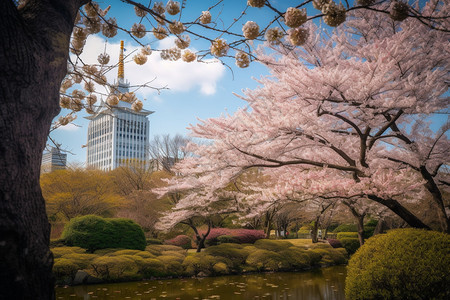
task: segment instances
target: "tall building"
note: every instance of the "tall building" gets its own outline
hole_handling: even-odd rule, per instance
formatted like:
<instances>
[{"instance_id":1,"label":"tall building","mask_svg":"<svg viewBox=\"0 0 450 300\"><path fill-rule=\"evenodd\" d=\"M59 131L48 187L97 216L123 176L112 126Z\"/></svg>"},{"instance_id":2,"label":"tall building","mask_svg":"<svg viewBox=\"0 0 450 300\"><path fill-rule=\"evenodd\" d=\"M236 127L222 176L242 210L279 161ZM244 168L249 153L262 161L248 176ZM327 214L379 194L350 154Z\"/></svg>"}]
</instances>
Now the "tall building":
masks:
<instances>
[{"instance_id":1,"label":"tall building","mask_svg":"<svg viewBox=\"0 0 450 300\"><path fill-rule=\"evenodd\" d=\"M52 172L52 171L60 169L65 169L66 167L67 154L61 152L58 148L53 147L48 151L43 152L41 167L41 172L44 173Z\"/></svg>"},{"instance_id":2,"label":"tall building","mask_svg":"<svg viewBox=\"0 0 450 300\"><path fill-rule=\"evenodd\" d=\"M123 41L121 41L118 76L117 81L110 90L110 96L115 95L120 99L117 105L111 105L106 103L102 100L98 108L94 114L85 118L90 120L88 128L87 153L87 166L107 171L125 165L140 165L144 167L148 164L149 159L148 150L150 124L147 116L153 113L153 111L144 110L136 111L133 109L129 99L134 99L135 97L133 93L129 91L129 82L125 80L124 75L123 52Z\"/></svg>"}]
</instances>

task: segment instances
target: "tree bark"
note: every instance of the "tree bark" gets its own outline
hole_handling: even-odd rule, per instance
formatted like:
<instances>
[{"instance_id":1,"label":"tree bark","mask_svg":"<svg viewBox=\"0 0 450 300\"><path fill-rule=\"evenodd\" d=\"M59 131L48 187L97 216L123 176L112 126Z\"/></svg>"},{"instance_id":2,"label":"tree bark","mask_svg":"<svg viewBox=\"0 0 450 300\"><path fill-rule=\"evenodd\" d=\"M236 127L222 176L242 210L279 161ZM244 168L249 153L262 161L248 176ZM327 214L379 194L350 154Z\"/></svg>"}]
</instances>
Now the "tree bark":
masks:
<instances>
[{"instance_id":1,"label":"tree bark","mask_svg":"<svg viewBox=\"0 0 450 300\"><path fill-rule=\"evenodd\" d=\"M358 236L358 237L361 247L364 243L364 219L366 215L366 212L360 213L351 203L344 201L343 204L347 206L352 214L355 218L357 222Z\"/></svg>"},{"instance_id":2,"label":"tree bark","mask_svg":"<svg viewBox=\"0 0 450 300\"><path fill-rule=\"evenodd\" d=\"M54 282L51 271L53 262L53 256L49 249L50 226L46 214L44 200L41 193L39 182L41 160L52 120L59 112L59 90L60 84L66 73L70 38L78 8L86 1L78 0L29 0L18 10L12 0L2 0L0 7L0 154L0 299L54 299Z\"/></svg>"},{"instance_id":3,"label":"tree bark","mask_svg":"<svg viewBox=\"0 0 450 300\"><path fill-rule=\"evenodd\" d=\"M372 200L381 204L387 207L401 218L410 226L414 228L421 228L430 230L429 226L425 224L418 218L403 206L397 201L393 199L384 199L374 195L368 195L367 197Z\"/></svg>"},{"instance_id":4,"label":"tree bark","mask_svg":"<svg viewBox=\"0 0 450 300\"><path fill-rule=\"evenodd\" d=\"M319 226L320 216L321 215L317 216L315 222L314 220L314 225L312 231L311 230L311 235L312 243L317 243L318 241L318 232Z\"/></svg>"},{"instance_id":5,"label":"tree bark","mask_svg":"<svg viewBox=\"0 0 450 300\"><path fill-rule=\"evenodd\" d=\"M438 186L437 186L433 177L430 173L425 166L421 166L420 171L422 176L426 181L425 186L431 194L434 201L438 206L439 210L438 210L441 226L442 232L450 233L450 219L446 212L442 194Z\"/></svg>"}]
</instances>

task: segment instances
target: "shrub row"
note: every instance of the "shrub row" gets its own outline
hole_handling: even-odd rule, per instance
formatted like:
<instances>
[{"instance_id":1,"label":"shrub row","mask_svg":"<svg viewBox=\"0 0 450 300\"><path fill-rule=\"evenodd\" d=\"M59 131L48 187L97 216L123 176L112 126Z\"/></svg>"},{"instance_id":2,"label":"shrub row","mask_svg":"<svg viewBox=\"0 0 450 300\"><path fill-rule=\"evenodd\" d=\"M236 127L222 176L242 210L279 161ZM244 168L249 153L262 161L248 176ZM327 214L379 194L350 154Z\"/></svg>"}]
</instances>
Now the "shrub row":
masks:
<instances>
[{"instance_id":1,"label":"shrub row","mask_svg":"<svg viewBox=\"0 0 450 300\"><path fill-rule=\"evenodd\" d=\"M226 243L209 247L200 253L189 253L180 247L169 245L148 245L144 251L127 249L106 249L98 250L91 254L79 247L60 247L52 249L55 258L54 273L59 284L70 284L78 270L84 270L92 276L105 281L112 281L135 280L144 278L177 276L201 276L235 274L257 271L284 271L303 270L322 265L342 264L347 262L347 257L344 249L335 249L325 243L311 249L295 246L291 243L286 241L258 240L254 245L248 244Z\"/></svg>"},{"instance_id":2,"label":"shrub row","mask_svg":"<svg viewBox=\"0 0 450 300\"><path fill-rule=\"evenodd\" d=\"M263 230L241 229L217 228L211 228L210 232L205 241L205 244L208 246L217 245L221 243L226 243L228 242L244 244L251 244L260 239L266 238ZM206 231L199 231L200 235L206 233ZM195 238L192 239L195 240Z\"/></svg>"}]
</instances>

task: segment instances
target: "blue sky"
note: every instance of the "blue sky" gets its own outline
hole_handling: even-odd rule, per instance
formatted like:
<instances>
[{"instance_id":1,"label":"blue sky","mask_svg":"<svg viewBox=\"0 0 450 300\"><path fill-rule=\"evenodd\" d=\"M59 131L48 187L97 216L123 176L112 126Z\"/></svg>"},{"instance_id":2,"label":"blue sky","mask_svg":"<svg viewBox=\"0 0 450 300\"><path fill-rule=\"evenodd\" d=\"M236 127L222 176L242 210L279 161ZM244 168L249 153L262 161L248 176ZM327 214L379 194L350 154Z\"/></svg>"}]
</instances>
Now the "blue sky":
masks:
<instances>
[{"instance_id":1,"label":"blue sky","mask_svg":"<svg viewBox=\"0 0 450 300\"><path fill-rule=\"evenodd\" d=\"M133 85L138 85L151 81L153 87L168 87L159 93L151 88L141 89L136 92L139 99L143 100L145 109L156 112L150 116L150 140L156 135L168 134L173 135L178 134L188 135L187 127L201 119L217 117L225 113L233 113L237 108L245 106L245 102L232 94L235 93L241 94L243 89L256 87L258 83L252 79L268 75L268 70L259 63L252 63L247 69L241 69L235 66L234 59L223 59L228 68L219 62L199 63L172 62L160 60L159 52L153 52L145 66L138 66L131 59L133 51L138 50L139 46L127 34L121 33L109 40L100 34L88 38L82 58L86 63L96 63L97 56L104 51L105 47L111 58L110 64L116 64L118 60L120 39L125 41L126 55L131 55L126 59L125 70L125 77ZM74 123L51 132L51 138L62 145L61 148L68 151L68 162L84 165L86 158L86 149L81 146L86 144L88 121L83 117L88 114L80 112ZM217 27L222 28L234 18L238 18L246 7L246 0L225 0L211 11L213 21L217 21ZM125 4L118 0L99 2L102 9L111 3L111 9L106 17L117 17L119 27L129 28L139 20L135 15L133 7ZM253 20L260 24L265 24L274 17L269 9L248 8L245 15L235 23L231 30L238 33L247 20ZM199 1L189 0L181 16L183 21L193 20L218 1L209 0ZM150 32L140 41L156 49L170 48L173 44L173 38L167 38L162 41L156 40ZM195 39L191 36L191 50L200 50L209 48L210 42ZM298 4L300 1L288 0L277 0L270 3L281 10L288 6ZM107 76L109 82L113 83L117 76L117 69L113 69ZM211 38L217 37L216 33L207 32L196 28L190 28L196 32L207 35ZM307 5L308 15L314 15L320 12ZM172 20L177 19L179 15L166 17ZM67 114L68 110L62 110L61 115ZM148 30L152 29L145 21ZM440 116L443 122L446 117Z\"/></svg>"},{"instance_id":2,"label":"blue sky","mask_svg":"<svg viewBox=\"0 0 450 300\"><path fill-rule=\"evenodd\" d=\"M152 89L140 89L137 93L139 99L144 100L144 109L155 111L150 117L150 139L156 135L168 134L173 135L179 133L183 135L188 135L187 126L198 123L198 118L203 119L219 116L224 113L232 113L239 107L245 106L245 102L234 96L233 92L240 94L242 89L257 87L257 83L252 77L258 78L268 73L267 69L258 63L252 63L247 69L241 69L235 66L233 59L224 59L230 69L219 62L201 63L193 63L162 61L158 52L153 52L149 57L149 61L143 66L139 66L130 60L134 53L126 60L125 69L125 78L130 81L131 85L138 85L153 80L152 85L156 87L168 87L159 93ZM62 145L61 148L68 151L68 163L84 164L86 157L86 149L81 146L86 144L88 120L84 119L86 113L80 112L73 124L57 129L50 134L51 138ZM119 46L120 40L125 40L126 55L139 48L137 44L127 35L120 33L112 39L107 39L101 34L89 37L84 49L83 60L88 63L96 63L97 56L106 48L111 57L110 65L118 62ZM132 24L138 21L132 6L125 5L118 1L104 1L112 6L107 16L116 17L119 25L125 28L131 28ZM234 1L228 0L211 11L214 20L220 12L220 18L229 19L240 15L241 11L246 8L246 1ZM217 1L187 1L186 8L183 12L183 19L193 20ZM269 18L270 12L266 9L251 8L245 18L236 23L234 31L241 32L242 25L249 19L262 20ZM173 39L167 38L160 42L155 39L150 32L140 41L145 44L149 43L153 49L169 48L173 43ZM209 42L195 40L192 36L190 49L200 50L209 47ZM111 84L117 76L117 68L106 75ZM69 110L63 110L60 115L65 115ZM99 1L101 8L108 6ZM218 27L222 26L221 21L217 19Z\"/></svg>"}]
</instances>

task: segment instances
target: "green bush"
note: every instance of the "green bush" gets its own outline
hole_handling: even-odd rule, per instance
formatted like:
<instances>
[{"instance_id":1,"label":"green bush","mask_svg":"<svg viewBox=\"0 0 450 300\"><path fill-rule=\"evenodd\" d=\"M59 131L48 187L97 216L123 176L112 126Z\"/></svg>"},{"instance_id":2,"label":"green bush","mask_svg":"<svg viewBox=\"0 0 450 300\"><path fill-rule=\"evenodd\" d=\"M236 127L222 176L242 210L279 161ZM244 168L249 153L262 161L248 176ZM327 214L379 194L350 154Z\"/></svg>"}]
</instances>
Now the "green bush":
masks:
<instances>
[{"instance_id":1,"label":"green bush","mask_svg":"<svg viewBox=\"0 0 450 300\"><path fill-rule=\"evenodd\" d=\"M68 254L79 253L86 253L86 250L82 248L78 247L55 247L57 248L52 248L51 251L53 252L54 258L59 258L63 256Z\"/></svg>"},{"instance_id":2,"label":"green bush","mask_svg":"<svg viewBox=\"0 0 450 300\"><path fill-rule=\"evenodd\" d=\"M113 248L120 248L144 250L146 243L144 233L141 227L131 220L125 219L108 219L93 215L88 215L86 216L78 217L71 220L65 227L62 236L67 246L78 246L87 249L89 252L93 252L98 249Z\"/></svg>"},{"instance_id":3,"label":"green bush","mask_svg":"<svg viewBox=\"0 0 450 300\"><path fill-rule=\"evenodd\" d=\"M71 281L75 275L78 270L80 269L77 263L71 260L72 259L62 258L56 258L54 261L53 269L53 273L58 280L59 282L63 279L68 277L68 280Z\"/></svg>"},{"instance_id":4,"label":"green bush","mask_svg":"<svg viewBox=\"0 0 450 300\"><path fill-rule=\"evenodd\" d=\"M223 235L218 237L217 236L217 240L218 244L229 243L235 243L235 244L239 243L239 240L237 238L230 235Z\"/></svg>"},{"instance_id":5,"label":"green bush","mask_svg":"<svg viewBox=\"0 0 450 300\"><path fill-rule=\"evenodd\" d=\"M92 262L93 271L96 277L100 278L106 281L115 280L122 280L136 278L138 273L139 269L134 259L128 255L124 255L122 256L103 256L95 258Z\"/></svg>"},{"instance_id":6,"label":"green bush","mask_svg":"<svg viewBox=\"0 0 450 300\"><path fill-rule=\"evenodd\" d=\"M352 257L349 262L345 290L347 299L450 299L450 235L443 233L414 229L399 229L390 231L386 234L379 234L369 239Z\"/></svg>"},{"instance_id":7,"label":"green bush","mask_svg":"<svg viewBox=\"0 0 450 300\"><path fill-rule=\"evenodd\" d=\"M357 225L355 224L341 224L333 230L334 233L345 232L357 232Z\"/></svg>"},{"instance_id":8,"label":"green bush","mask_svg":"<svg viewBox=\"0 0 450 300\"><path fill-rule=\"evenodd\" d=\"M314 243L313 245L313 249L329 249L334 248L328 243Z\"/></svg>"},{"instance_id":9,"label":"green bush","mask_svg":"<svg viewBox=\"0 0 450 300\"><path fill-rule=\"evenodd\" d=\"M85 254L76 253L72 253L70 254L69 254L62 256L62 258L71 260L73 262L77 265L79 270L86 269L90 266L91 261L97 257L99 257L97 255L93 254L89 254L85 253Z\"/></svg>"},{"instance_id":10,"label":"green bush","mask_svg":"<svg viewBox=\"0 0 450 300\"><path fill-rule=\"evenodd\" d=\"M310 263L310 258L306 252L307 251L297 247L290 247L279 252L279 253L283 258L289 262L291 269L296 270L303 270L307 269L311 266Z\"/></svg>"},{"instance_id":11,"label":"green bush","mask_svg":"<svg viewBox=\"0 0 450 300\"><path fill-rule=\"evenodd\" d=\"M112 256L130 255L134 255L140 252L144 252L139 250L126 249L122 249L124 250L119 250L112 252L107 253L107 255ZM96 253L98 253L97 251Z\"/></svg>"},{"instance_id":12,"label":"green bush","mask_svg":"<svg viewBox=\"0 0 450 300\"><path fill-rule=\"evenodd\" d=\"M184 251L178 251L171 250L167 251L162 251L161 254L163 256L171 256L176 257L179 262L183 261L186 255L186 252Z\"/></svg>"},{"instance_id":13,"label":"green bush","mask_svg":"<svg viewBox=\"0 0 450 300\"><path fill-rule=\"evenodd\" d=\"M263 249L277 252L290 247L294 246L291 242L285 241L274 240L264 239L260 239L254 243L255 247L260 248L258 249Z\"/></svg>"},{"instance_id":14,"label":"green bush","mask_svg":"<svg viewBox=\"0 0 450 300\"><path fill-rule=\"evenodd\" d=\"M311 266L318 266L320 264L322 257L323 256L319 253L315 251L312 251L315 249L310 249L306 251L307 256L308 255Z\"/></svg>"},{"instance_id":15,"label":"green bush","mask_svg":"<svg viewBox=\"0 0 450 300\"><path fill-rule=\"evenodd\" d=\"M165 276L178 276L182 274L183 270L182 261L183 263L184 257L181 260L180 257L176 256L168 255L163 255L156 258L158 259L158 260L163 263L163 264L165 268Z\"/></svg>"},{"instance_id":16,"label":"green bush","mask_svg":"<svg viewBox=\"0 0 450 300\"><path fill-rule=\"evenodd\" d=\"M285 269L288 269L290 263L279 254L273 251L262 249L260 249L251 253L247 258L246 262L249 266L254 267L259 271L277 271Z\"/></svg>"},{"instance_id":17,"label":"green bush","mask_svg":"<svg viewBox=\"0 0 450 300\"><path fill-rule=\"evenodd\" d=\"M358 238L358 233L356 232L341 232L337 233L337 239L340 240L343 238Z\"/></svg>"},{"instance_id":18,"label":"green bush","mask_svg":"<svg viewBox=\"0 0 450 300\"><path fill-rule=\"evenodd\" d=\"M145 250L154 255L157 256L162 255L160 254L164 251L184 251L181 247L170 245L150 245L146 247Z\"/></svg>"},{"instance_id":19,"label":"green bush","mask_svg":"<svg viewBox=\"0 0 450 300\"><path fill-rule=\"evenodd\" d=\"M216 262L220 261L225 263L234 271L239 271L241 267L244 264L249 252L240 244L225 243L227 244L221 244L216 246L212 246L205 249L203 253L216 257Z\"/></svg>"},{"instance_id":20,"label":"green bush","mask_svg":"<svg viewBox=\"0 0 450 300\"><path fill-rule=\"evenodd\" d=\"M347 257L342 252L337 249L330 248L328 249L315 249L309 250L320 255L321 257L320 261L319 262L320 265L336 265L343 264L347 263Z\"/></svg>"},{"instance_id":21,"label":"green bush","mask_svg":"<svg viewBox=\"0 0 450 300\"><path fill-rule=\"evenodd\" d=\"M196 275L201 272L208 274L214 272L214 267L218 262L216 258L203 252L199 253L194 253L196 254L186 256L182 264L183 267L188 275Z\"/></svg>"},{"instance_id":22,"label":"green bush","mask_svg":"<svg viewBox=\"0 0 450 300\"><path fill-rule=\"evenodd\" d=\"M161 277L165 275L166 273L164 265L164 263L159 260L155 258L144 258L142 262L139 266L139 273L143 275L143 277L147 279L153 277Z\"/></svg>"},{"instance_id":23,"label":"green bush","mask_svg":"<svg viewBox=\"0 0 450 300\"><path fill-rule=\"evenodd\" d=\"M161 240L153 238L147 238L146 240L146 244L149 245L161 245L164 243Z\"/></svg>"},{"instance_id":24,"label":"green bush","mask_svg":"<svg viewBox=\"0 0 450 300\"><path fill-rule=\"evenodd\" d=\"M219 263L214 264L213 269L214 273L218 274L219 275L224 275L229 274L229 270L227 265L226 264L222 262L217 262Z\"/></svg>"},{"instance_id":25,"label":"green bush","mask_svg":"<svg viewBox=\"0 0 450 300\"><path fill-rule=\"evenodd\" d=\"M344 248L346 249L349 255L351 255L355 253L356 251L360 246L360 244L359 239L355 238L343 238L339 240Z\"/></svg>"}]
</instances>

